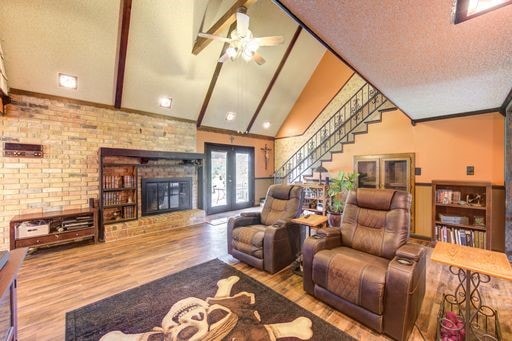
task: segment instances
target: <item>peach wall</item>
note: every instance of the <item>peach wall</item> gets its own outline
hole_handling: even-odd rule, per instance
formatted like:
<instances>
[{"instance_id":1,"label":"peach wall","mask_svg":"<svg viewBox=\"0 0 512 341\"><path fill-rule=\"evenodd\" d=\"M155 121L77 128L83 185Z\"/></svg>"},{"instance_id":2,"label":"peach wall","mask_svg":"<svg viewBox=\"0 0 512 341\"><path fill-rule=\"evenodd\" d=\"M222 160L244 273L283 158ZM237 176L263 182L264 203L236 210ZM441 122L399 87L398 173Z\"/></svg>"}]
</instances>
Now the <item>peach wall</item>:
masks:
<instances>
[{"instance_id":1,"label":"peach wall","mask_svg":"<svg viewBox=\"0 0 512 341\"><path fill-rule=\"evenodd\" d=\"M250 137L237 135L233 135L234 139L232 143L230 139L231 135L227 134L207 131L197 131L196 140L197 152L202 153L204 152L204 146L205 142L231 145L248 146L254 147L255 151L255 178L268 177L272 175L274 168L274 141L267 139ZM267 169L265 170L264 152L260 149L265 147L265 143L271 149Z\"/></svg>"},{"instance_id":2,"label":"peach wall","mask_svg":"<svg viewBox=\"0 0 512 341\"><path fill-rule=\"evenodd\" d=\"M349 171L353 170L353 156L358 155L415 152L416 158L416 167L421 167L422 175L416 176L415 181L427 183L433 180L489 181L496 185L504 185L504 117L498 113L464 117L420 123L415 126L411 125L410 121L400 110L384 113L382 123L370 125L368 134L356 136L356 143L352 145L345 145L343 153L334 155L333 162L323 164L331 173L335 174L340 170ZM475 176L466 176L466 168L469 164L475 167Z\"/></svg>"},{"instance_id":3,"label":"peach wall","mask_svg":"<svg viewBox=\"0 0 512 341\"><path fill-rule=\"evenodd\" d=\"M354 73L350 68L329 51L327 51L322 58L305 87L292 108L289 114L281 126L276 137L288 137L302 134L321 112L325 106L336 94Z\"/></svg>"}]
</instances>

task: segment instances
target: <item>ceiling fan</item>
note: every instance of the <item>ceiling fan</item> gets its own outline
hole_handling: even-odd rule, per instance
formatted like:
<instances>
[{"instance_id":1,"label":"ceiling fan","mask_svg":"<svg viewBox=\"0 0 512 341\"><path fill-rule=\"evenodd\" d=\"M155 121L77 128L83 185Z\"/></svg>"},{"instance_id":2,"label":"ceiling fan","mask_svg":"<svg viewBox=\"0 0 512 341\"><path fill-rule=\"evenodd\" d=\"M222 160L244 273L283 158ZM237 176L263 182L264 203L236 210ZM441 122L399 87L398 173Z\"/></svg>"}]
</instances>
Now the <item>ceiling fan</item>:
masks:
<instances>
[{"instance_id":1,"label":"ceiling fan","mask_svg":"<svg viewBox=\"0 0 512 341\"><path fill-rule=\"evenodd\" d=\"M246 12L246 7L240 7L236 14L236 29L231 32L230 38L204 33L198 33L200 37L221 41L230 44L223 55L217 61L222 63L228 60L234 60L241 57L247 62L254 60L257 64L261 65L265 63L265 60L257 51L260 46L273 46L281 44L284 42L284 38L280 36L254 37L252 33L249 29L249 23L250 19Z\"/></svg>"}]
</instances>

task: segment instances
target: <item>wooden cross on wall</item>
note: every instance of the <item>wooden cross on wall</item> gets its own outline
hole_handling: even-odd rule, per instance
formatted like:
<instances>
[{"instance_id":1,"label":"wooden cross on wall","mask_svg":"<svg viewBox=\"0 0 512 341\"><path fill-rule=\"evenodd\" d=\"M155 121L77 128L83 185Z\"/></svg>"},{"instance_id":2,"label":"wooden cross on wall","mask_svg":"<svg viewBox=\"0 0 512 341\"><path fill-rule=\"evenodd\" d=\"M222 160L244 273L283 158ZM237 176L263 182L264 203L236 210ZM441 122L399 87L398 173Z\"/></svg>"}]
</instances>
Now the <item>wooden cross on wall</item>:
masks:
<instances>
[{"instance_id":1,"label":"wooden cross on wall","mask_svg":"<svg viewBox=\"0 0 512 341\"><path fill-rule=\"evenodd\" d=\"M264 153L265 166L265 170L267 170L268 162L269 158L270 160L270 156L269 152L273 150L266 145L268 144L265 144L265 148L260 148Z\"/></svg>"}]
</instances>

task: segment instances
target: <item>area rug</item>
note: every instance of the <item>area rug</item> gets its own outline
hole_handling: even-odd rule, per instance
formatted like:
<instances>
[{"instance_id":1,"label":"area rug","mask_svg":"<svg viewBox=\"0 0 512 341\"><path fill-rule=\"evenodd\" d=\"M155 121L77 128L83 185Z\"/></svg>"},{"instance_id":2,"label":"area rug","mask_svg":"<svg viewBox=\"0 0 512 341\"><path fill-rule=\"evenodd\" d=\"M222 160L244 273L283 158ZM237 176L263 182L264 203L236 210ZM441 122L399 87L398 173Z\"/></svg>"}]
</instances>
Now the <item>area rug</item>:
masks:
<instances>
[{"instance_id":1,"label":"area rug","mask_svg":"<svg viewBox=\"0 0 512 341\"><path fill-rule=\"evenodd\" d=\"M66 340L209 340L356 340L269 288L219 260L212 260L118 294L67 313L66 318Z\"/></svg>"}]
</instances>

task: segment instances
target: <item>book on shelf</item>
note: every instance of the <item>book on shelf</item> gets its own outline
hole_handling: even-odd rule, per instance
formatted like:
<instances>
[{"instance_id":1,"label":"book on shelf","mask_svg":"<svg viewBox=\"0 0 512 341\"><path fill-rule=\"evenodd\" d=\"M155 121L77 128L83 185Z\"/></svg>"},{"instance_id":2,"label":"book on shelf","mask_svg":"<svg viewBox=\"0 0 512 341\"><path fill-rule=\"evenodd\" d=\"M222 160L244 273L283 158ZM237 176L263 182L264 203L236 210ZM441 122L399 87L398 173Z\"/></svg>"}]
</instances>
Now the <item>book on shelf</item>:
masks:
<instances>
[{"instance_id":1,"label":"book on shelf","mask_svg":"<svg viewBox=\"0 0 512 341\"><path fill-rule=\"evenodd\" d=\"M434 237L436 241L440 241L450 243L466 246L476 247L484 249L486 248L486 232L484 231L459 228L436 224L434 231Z\"/></svg>"},{"instance_id":2,"label":"book on shelf","mask_svg":"<svg viewBox=\"0 0 512 341\"><path fill-rule=\"evenodd\" d=\"M445 204L458 204L461 200L461 192L459 191L454 191L450 189L438 189L436 192L436 203Z\"/></svg>"}]
</instances>

